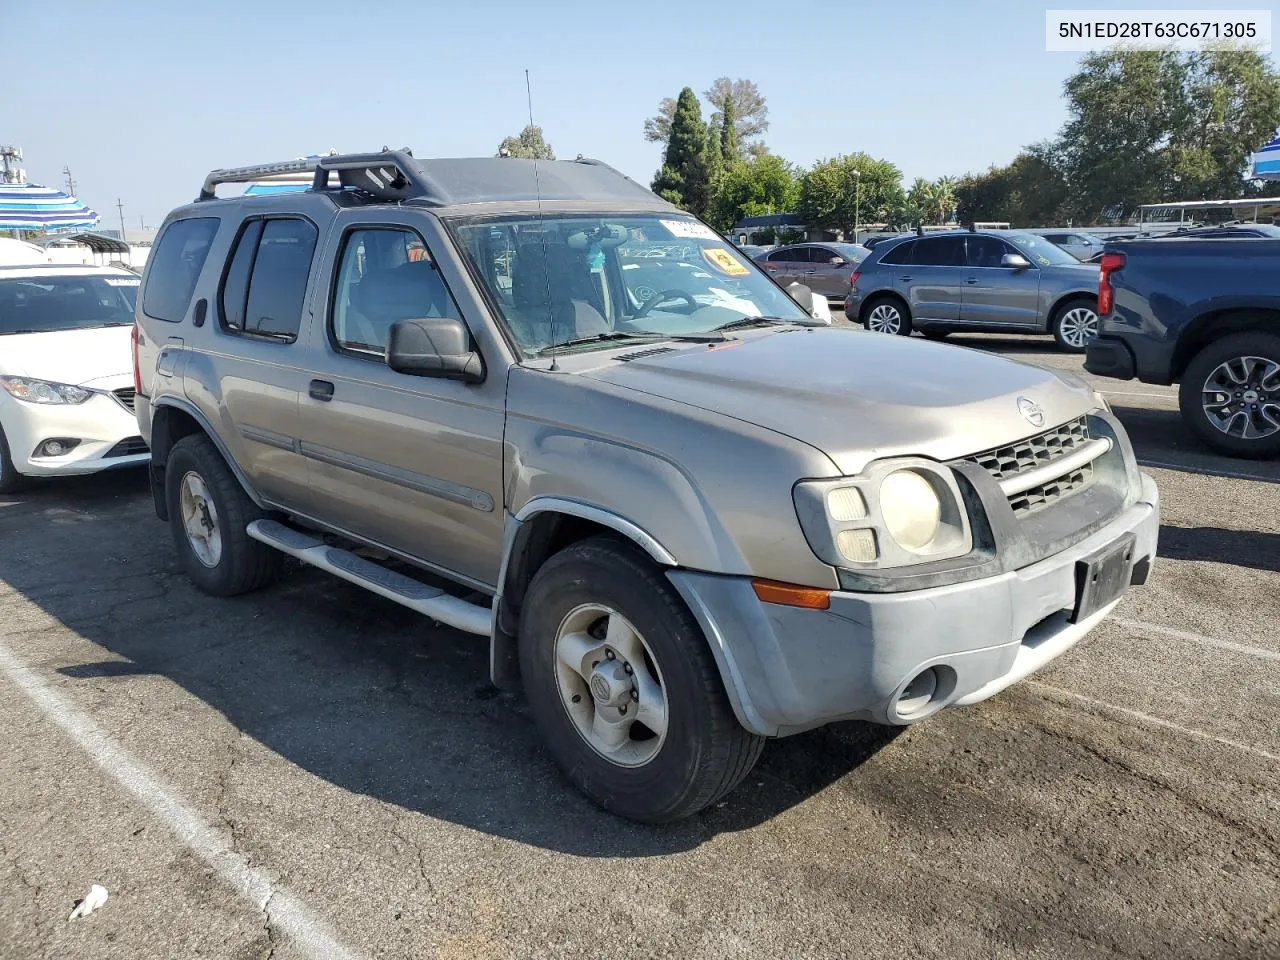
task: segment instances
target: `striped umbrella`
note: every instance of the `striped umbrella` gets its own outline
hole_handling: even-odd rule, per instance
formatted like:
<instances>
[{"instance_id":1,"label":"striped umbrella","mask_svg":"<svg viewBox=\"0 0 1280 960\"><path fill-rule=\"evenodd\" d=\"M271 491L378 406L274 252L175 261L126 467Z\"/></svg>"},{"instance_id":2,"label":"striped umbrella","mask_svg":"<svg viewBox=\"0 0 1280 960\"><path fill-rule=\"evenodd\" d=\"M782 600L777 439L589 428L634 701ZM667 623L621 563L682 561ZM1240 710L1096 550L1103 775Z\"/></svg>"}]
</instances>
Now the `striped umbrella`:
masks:
<instances>
[{"instance_id":1,"label":"striped umbrella","mask_svg":"<svg viewBox=\"0 0 1280 960\"><path fill-rule=\"evenodd\" d=\"M75 198L57 189L27 183L0 183L0 230L55 230L65 228L83 228L95 226L99 220L98 214Z\"/></svg>"},{"instance_id":2,"label":"striped umbrella","mask_svg":"<svg viewBox=\"0 0 1280 960\"><path fill-rule=\"evenodd\" d=\"M1253 155L1252 162L1252 178L1263 180L1280 180L1280 135L1269 142Z\"/></svg>"}]
</instances>

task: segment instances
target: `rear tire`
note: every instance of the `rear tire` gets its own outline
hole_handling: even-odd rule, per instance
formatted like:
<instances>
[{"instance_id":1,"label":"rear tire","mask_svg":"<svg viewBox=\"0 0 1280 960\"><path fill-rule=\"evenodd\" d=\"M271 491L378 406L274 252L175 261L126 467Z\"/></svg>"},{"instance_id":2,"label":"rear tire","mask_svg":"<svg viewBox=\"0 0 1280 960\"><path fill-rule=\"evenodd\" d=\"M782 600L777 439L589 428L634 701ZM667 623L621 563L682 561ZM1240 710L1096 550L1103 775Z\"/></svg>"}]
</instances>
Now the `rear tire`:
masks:
<instances>
[{"instance_id":1,"label":"rear tire","mask_svg":"<svg viewBox=\"0 0 1280 960\"><path fill-rule=\"evenodd\" d=\"M1182 375L1179 388L1179 404L1182 416L1193 433L1208 447L1227 456L1254 459L1280 457L1280 336L1259 332L1247 332L1227 336L1204 347L1190 362ZM1250 433L1262 435L1246 437Z\"/></svg>"},{"instance_id":2,"label":"rear tire","mask_svg":"<svg viewBox=\"0 0 1280 960\"><path fill-rule=\"evenodd\" d=\"M169 454L165 468L166 494L170 527L180 561L194 584L208 594L225 597L260 589L277 576L282 568L283 554L247 536L246 525L267 515L249 498L212 442L204 434L192 434L176 442Z\"/></svg>"},{"instance_id":3,"label":"rear tire","mask_svg":"<svg viewBox=\"0 0 1280 960\"><path fill-rule=\"evenodd\" d=\"M1097 313L1097 298L1077 297L1059 305L1050 322L1050 329L1060 349L1073 353L1084 353L1089 342L1097 337L1099 320Z\"/></svg>"},{"instance_id":4,"label":"rear tire","mask_svg":"<svg viewBox=\"0 0 1280 960\"><path fill-rule=\"evenodd\" d=\"M573 544L550 558L536 573L522 605L519 645L522 679L532 715L555 761L576 787L605 810L642 823L665 823L688 817L726 795L751 771L765 741L742 728L734 715L706 638L678 595L648 559L615 539L596 537Z\"/></svg>"},{"instance_id":5,"label":"rear tire","mask_svg":"<svg viewBox=\"0 0 1280 960\"><path fill-rule=\"evenodd\" d=\"M12 460L5 435L2 428L0 428L0 494L6 494L16 492L21 489L27 478L16 470Z\"/></svg>"},{"instance_id":6,"label":"rear tire","mask_svg":"<svg viewBox=\"0 0 1280 960\"><path fill-rule=\"evenodd\" d=\"M912 329L912 322L906 307L901 300L892 296L883 295L872 298L863 310L862 321L866 331L909 336Z\"/></svg>"}]
</instances>

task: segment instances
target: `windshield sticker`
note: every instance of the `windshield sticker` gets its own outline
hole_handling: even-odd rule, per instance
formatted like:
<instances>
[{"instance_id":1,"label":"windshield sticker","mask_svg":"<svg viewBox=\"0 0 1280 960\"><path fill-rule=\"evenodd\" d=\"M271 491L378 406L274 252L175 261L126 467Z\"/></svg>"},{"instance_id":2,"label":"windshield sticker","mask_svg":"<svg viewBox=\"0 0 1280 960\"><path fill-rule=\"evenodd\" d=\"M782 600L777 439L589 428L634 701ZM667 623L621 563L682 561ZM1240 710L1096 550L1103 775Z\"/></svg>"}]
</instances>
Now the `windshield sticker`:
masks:
<instances>
[{"instance_id":1,"label":"windshield sticker","mask_svg":"<svg viewBox=\"0 0 1280 960\"><path fill-rule=\"evenodd\" d=\"M678 220L660 220L661 224L675 237L720 240L721 238L712 230L703 224L694 221Z\"/></svg>"},{"instance_id":2,"label":"windshield sticker","mask_svg":"<svg viewBox=\"0 0 1280 960\"><path fill-rule=\"evenodd\" d=\"M714 268L726 275L733 276L743 276L749 273L748 269L735 258L728 250L721 248L704 248L702 252L703 258Z\"/></svg>"},{"instance_id":3,"label":"windshield sticker","mask_svg":"<svg viewBox=\"0 0 1280 960\"><path fill-rule=\"evenodd\" d=\"M113 286L136 286L140 284L140 279L122 278L105 278L107 284Z\"/></svg>"}]
</instances>

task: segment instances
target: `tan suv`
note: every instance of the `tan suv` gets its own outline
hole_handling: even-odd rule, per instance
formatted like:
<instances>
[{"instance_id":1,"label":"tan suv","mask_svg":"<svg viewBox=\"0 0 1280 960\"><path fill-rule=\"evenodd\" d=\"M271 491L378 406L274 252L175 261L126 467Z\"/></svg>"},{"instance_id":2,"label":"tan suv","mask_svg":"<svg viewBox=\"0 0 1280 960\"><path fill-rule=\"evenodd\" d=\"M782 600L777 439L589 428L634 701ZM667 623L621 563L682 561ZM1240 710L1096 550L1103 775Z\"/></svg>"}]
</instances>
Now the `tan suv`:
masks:
<instances>
[{"instance_id":1,"label":"tan suv","mask_svg":"<svg viewBox=\"0 0 1280 960\"><path fill-rule=\"evenodd\" d=\"M1101 398L1077 378L969 350L813 324L804 287L783 290L709 227L597 161L423 160L392 151L213 172L198 199L167 217L148 261L138 305L135 350L138 425L151 446L154 502L193 581L211 594L234 595L267 585L287 554L489 642L493 681L521 684L550 751L572 782L608 810L653 823L690 815L728 792L751 768L765 740L846 718L901 725L992 696L1072 646L1151 570L1159 521L1156 486L1139 473L1126 435ZM310 190L219 200L219 184L315 170Z\"/></svg>"}]
</instances>

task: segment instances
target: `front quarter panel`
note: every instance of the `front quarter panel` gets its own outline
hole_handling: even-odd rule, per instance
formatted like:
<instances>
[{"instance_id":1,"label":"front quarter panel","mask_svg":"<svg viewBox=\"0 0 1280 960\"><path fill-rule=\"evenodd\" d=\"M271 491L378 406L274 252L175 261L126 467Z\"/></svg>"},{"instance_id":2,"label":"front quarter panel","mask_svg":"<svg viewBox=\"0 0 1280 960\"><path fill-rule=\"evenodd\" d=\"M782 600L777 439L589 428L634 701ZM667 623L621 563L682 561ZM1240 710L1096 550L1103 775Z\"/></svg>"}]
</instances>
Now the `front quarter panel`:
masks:
<instances>
[{"instance_id":1,"label":"front quarter panel","mask_svg":"<svg viewBox=\"0 0 1280 960\"><path fill-rule=\"evenodd\" d=\"M829 588L837 586L835 571L814 556L799 528L791 493L794 482L805 477L837 475L834 464L818 450L768 430L682 404L636 393L580 376L517 365L511 372L504 464L506 508L515 515L536 498L567 500L596 508L643 529L679 566L702 571L751 576Z\"/></svg>"}]
</instances>

